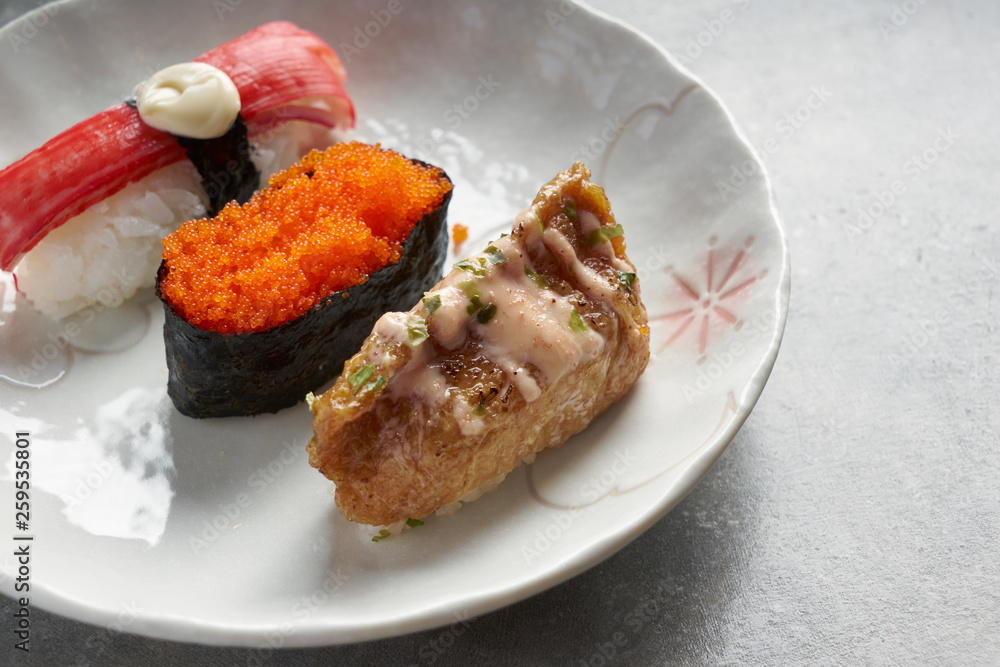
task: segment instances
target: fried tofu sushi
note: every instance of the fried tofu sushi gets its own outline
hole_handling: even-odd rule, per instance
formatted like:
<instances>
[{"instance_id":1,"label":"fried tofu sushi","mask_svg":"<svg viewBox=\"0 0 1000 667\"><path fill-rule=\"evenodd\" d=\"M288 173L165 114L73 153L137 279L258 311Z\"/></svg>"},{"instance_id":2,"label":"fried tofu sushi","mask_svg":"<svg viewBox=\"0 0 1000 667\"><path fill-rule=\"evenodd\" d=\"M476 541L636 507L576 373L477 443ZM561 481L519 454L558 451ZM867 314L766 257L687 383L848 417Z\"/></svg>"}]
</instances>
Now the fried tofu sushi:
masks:
<instances>
[{"instance_id":1,"label":"fried tofu sushi","mask_svg":"<svg viewBox=\"0 0 1000 667\"><path fill-rule=\"evenodd\" d=\"M380 318L358 354L348 360L336 384L320 397L310 397L315 435L308 447L310 463L336 484L336 505L349 520L379 526L420 518L494 486L521 461L546 448L559 446L622 396L644 371L649 358L649 330L634 267L626 256L622 228L615 221L603 189L589 181L590 172L578 162L543 187L530 207L517 215L511 233L490 244L483 252L461 262L409 312L388 312Z\"/></svg>"}]
</instances>

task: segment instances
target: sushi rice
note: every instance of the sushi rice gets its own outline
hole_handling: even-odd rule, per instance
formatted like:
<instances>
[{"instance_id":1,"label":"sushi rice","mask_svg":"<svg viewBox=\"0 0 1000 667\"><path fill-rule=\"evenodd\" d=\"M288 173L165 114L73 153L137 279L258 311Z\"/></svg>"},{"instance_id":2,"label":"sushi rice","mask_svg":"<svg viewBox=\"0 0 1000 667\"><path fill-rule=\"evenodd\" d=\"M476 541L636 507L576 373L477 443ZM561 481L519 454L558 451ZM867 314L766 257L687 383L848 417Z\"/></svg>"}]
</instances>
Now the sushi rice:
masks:
<instances>
[{"instance_id":1,"label":"sushi rice","mask_svg":"<svg viewBox=\"0 0 1000 667\"><path fill-rule=\"evenodd\" d=\"M18 287L39 311L51 317L62 318L90 306L117 307L140 290L153 286L162 255L161 240L185 221L205 216L208 201L195 168L189 161L183 160L152 173L96 204L52 231L27 253L14 270ZM253 146L252 159L261 172L261 186L274 173L289 166L310 150L327 146L339 138L338 133L311 123L292 121L262 135Z\"/></svg>"}]
</instances>

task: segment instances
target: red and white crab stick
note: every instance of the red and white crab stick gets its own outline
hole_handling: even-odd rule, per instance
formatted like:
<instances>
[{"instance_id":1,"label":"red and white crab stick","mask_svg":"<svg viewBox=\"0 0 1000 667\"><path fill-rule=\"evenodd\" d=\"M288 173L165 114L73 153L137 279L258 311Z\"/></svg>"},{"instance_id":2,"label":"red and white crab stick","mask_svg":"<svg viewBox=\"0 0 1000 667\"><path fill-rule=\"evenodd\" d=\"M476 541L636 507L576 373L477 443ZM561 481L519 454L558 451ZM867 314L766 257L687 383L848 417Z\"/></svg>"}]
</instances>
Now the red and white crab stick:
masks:
<instances>
[{"instance_id":1,"label":"red and white crab stick","mask_svg":"<svg viewBox=\"0 0 1000 667\"><path fill-rule=\"evenodd\" d=\"M0 171L0 269L8 271L48 233L80 213L157 170L187 158L184 150L173 136L145 124L134 107L123 102L73 126L28 155ZM301 120L332 128L352 128L355 120L354 107L343 86L347 74L335 52L319 37L288 22L267 23L194 59L220 69L231 78L239 93L242 113L251 143L272 127L288 121Z\"/></svg>"}]
</instances>

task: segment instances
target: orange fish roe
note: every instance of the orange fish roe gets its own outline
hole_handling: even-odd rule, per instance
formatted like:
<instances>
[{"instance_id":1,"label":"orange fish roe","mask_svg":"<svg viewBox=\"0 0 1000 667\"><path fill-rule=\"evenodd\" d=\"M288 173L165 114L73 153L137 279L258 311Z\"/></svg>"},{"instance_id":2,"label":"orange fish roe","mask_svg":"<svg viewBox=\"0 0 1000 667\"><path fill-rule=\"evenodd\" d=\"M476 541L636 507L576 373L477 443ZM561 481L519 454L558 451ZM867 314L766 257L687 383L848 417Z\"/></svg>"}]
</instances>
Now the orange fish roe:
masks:
<instances>
[{"instance_id":1,"label":"orange fish roe","mask_svg":"<svg viewBox=\"0 0 1000 667\"><path fill-rule=\"evenodd\" d=\"M454 252L458 252L460 247L468 238L468 226L458 223L452 227L452 240L454 247Z\"/></svg>"},{"instance_id":2,"label":"orange fish roe","mask_svg":"<svg viewBox=\"0 0 1000 667\"><path fill-rule=\"evenodd\" d=\"M300 162L271 177L269 187L258 192L243 206L230 202L215 218L189 221L163 240L164 258L168 271L159 286L161 296L181 317L200 329L230 334L264 331L294 319L330 294L365 282L370 274L400 259L402 244L421 217L437 208L452 186L437 168L417 165L395 152L352 141L309 153Z\"/></svg>"}]
</instances>

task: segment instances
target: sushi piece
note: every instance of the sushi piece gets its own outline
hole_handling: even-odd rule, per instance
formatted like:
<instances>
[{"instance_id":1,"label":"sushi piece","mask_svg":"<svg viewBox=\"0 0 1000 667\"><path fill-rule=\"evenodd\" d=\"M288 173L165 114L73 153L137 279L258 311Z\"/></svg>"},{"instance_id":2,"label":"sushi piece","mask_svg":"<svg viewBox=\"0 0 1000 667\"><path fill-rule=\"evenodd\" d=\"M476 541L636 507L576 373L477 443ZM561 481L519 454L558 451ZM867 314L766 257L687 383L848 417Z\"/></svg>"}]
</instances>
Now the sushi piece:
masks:
<instances>
[{"instance_id":1,"label":"sushi piece","mask_svg":"<svg viewBox=\"0 0 1000 667\"><path fill-rule=\"evenodd\" d=\"M351 141L314 152L271 178L269 186L241 206L230 202L216 218L189 221L163 240L163 261L157 277L157 292L165 307L164 335L169 372L168 393L180 413L197 418L270 413L300 402L310 392L337 375L346 359L355 353L378 317L388 310L407 307L440 278L448 241L446 213L453 186L443 171L377 147Z\"/></svg>"},{"instance_id":2,"label":"sushi piece","mask_svg":"<svg viewBox=\"0 0 1000 667\"><path fill-rule=\"evenodd\" d=\"M516 217L512 230L477 255L461 262L408 312L389 312L380 318L359 352L346 363L342 374L328 392L311 399L314 435L308 447L310 463L336 484L336 504L348 520L378 526L393 526L472 499L496 486L522 459L529 463L542 448L559 446L625 394L643 371L649 358L649 330L634 267L626 257L621 225L616 224L603 189L589 181L590 171L578 162L542 188L531 206Z\"/></svg>"},{"instance_id":3,"label":"sushi piece","mask_svg":"<svg viewBox=\"0 0 1000 667\"><path fill-rule=\"evenodd\" d=\"M0 172L0 270L16 272L19 288L39 311L60 318L97 302L114 307L141 288L152 286L160 259L160 240L183 221L210 214L231 198L244 199L273 172L294 162L311 149L332 144L331 128L347 129L354 126L354 108L343 86L346 74L334 51L319 37L288 22L268 23L195 59L194 65L210 66L230 79L238 96L238 117L221 137L176 136L142 114L142 100L130 100L87 118ZM247 173L248 157L257 173Z\"/></svg>"}]
</instances>

